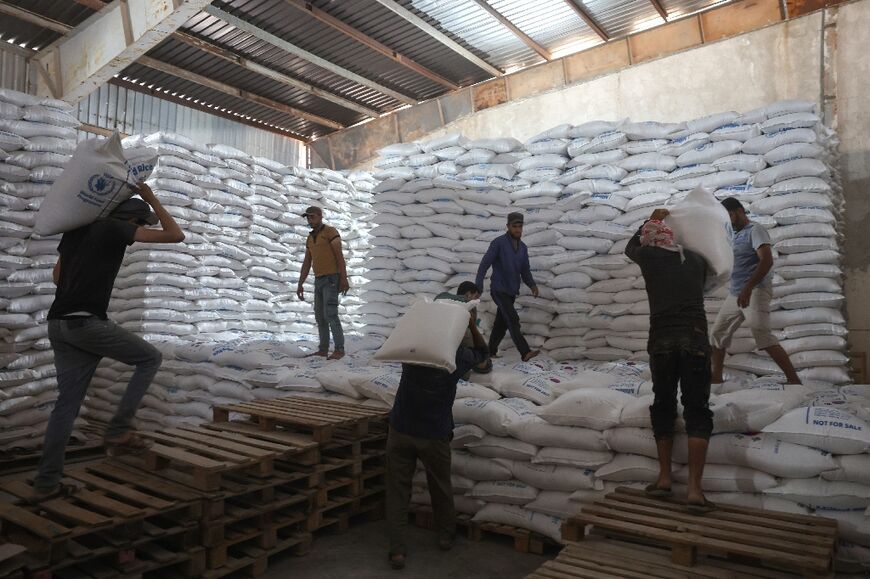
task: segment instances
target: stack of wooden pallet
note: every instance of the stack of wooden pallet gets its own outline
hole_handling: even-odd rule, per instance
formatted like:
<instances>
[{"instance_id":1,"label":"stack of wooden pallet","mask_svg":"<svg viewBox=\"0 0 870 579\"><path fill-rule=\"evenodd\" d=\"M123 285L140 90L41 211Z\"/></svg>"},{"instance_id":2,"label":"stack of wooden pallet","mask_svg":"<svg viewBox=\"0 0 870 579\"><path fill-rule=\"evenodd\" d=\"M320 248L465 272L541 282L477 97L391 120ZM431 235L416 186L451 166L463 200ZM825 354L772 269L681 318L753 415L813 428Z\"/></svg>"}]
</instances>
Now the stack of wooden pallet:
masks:
<instances>
[{"instance_id":1,"label":"stack of wooden pallet","mask_svg":"<svg viewBox=\"0 0 870 579\"><path fill-rule=\"evenodd\" d=\"M580 515L566 521L563 527L563 539L570 544L555 560L547 563L528 577L535 579L561 579L571 577L621 577L637 579L651 577L759 577L784 579L790 577L833 577L833 561L837 535L836 521L820 517L791 514L719 504L714 511L701 515L689 512L683 503L675 499L649 497L639 490L620 487L603 499L582 508ZM586 529L590 524L592 539L585 539Z\"/></svg>"},{"instance_id":2,"label":"stack of wooden pallet","mask_svg":"<svg viewBox=\"0 0 870 579\"><path fill-rule=\"evenodd\" d=\"M219 425L242 426L280 435L307 436L318 444L319 460L315 463L300 460L298 456L285 457L276 463L281 471L289 473L305 473L317 481L312 509L307 525L309 531L314 532L331 527L345 530L355 517L381 517L383 512L386 441L386 411L348 404L296 397L278 399L221 406L215 407L213 428Z\"/></svg>"}]
</instances>

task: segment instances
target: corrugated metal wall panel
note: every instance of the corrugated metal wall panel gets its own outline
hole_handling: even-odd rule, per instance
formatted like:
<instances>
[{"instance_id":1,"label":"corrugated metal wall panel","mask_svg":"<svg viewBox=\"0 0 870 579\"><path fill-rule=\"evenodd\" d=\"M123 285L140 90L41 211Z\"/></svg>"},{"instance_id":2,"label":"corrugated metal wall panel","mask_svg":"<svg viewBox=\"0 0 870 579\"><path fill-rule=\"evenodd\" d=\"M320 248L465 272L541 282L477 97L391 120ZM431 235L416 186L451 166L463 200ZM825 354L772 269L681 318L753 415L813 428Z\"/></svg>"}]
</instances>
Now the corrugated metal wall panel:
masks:
<instances>
[{"instance_id":1,"label":"corrugated metal wall panel","mask_svg":"<svg viewBox=\"0 0 870 579\"><path fill-rule=\"evenodd\" d=\"M104 128L117 129L127 134L150 133L160 131L175 132L191 138L200 143L216 143L230 145L257 156L263 156L293 166L304 166L306 157L305 145L298 141L206 113L151 96L113 85L104 85L79 103L78 116L81 121Z\"/></svg>"},{"instance_id":2,"label":"corrugated metal wall panel","mask_svg":"<svg viewBox=\"0 0 870 579\"><path fill-rule=\"evenodd\" d=\"M5 49L0 43L0 88L10 89L22 92L27 92L28 86L28 68L26 60L22 54Z\"/></svg>"}]
</instances>

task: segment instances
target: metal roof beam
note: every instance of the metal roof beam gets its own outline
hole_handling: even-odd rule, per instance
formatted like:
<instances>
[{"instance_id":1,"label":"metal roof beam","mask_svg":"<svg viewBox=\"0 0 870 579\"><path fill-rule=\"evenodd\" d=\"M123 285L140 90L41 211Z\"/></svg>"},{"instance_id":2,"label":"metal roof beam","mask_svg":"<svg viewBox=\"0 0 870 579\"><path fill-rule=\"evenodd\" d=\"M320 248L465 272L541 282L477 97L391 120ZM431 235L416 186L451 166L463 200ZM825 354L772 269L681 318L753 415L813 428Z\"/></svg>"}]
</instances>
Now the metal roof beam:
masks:
<instances>
[{"instance_id":1,"label":"metal roof beam","mask_svg":"<svg viewBox=\"0 0 870 579\"><path fill-rule=\"evenodd\" d=\"M288 86L308 93L343 107L373 118L379 117L381 113L376 110L368 108L357 103L334 94L247 59L231 51L187 33L177 32L172 35L174 39L201 50L245 69L267 77Z\"/></svg>"},{"instance_id":2,"label":"metal roof beam","mask_svg":"<svg viewBox=\"0 0 870 579\"><path fill-rule=\"evenodd\" d=\"M152 96L159 99L168 101L212 115L228 119L238 123L250 126L286 137L295 139L307 144L311 140L293 131L277 127L272 127L221 111L217 107L212 107L163 92L159 90L147 88L147 82L145 86L138 83L118 78L111 78L109 83L129 90Z\"/></svg>"},{"instance_id":3,"label":"metal roof beam","mask_svg":"<svg viewBox=\"0 0 870 579\"><path fill-rule=\"evenodd\" d=\"M494 8L485 0L472 0L478 5L496 19L500 23L507 28L524 43L530 48L536 52L547 61L552 60L551 52L535 41L521 30L508 19Z\"/></svg>"},{"instance_id":4,"label":"metal roof beam","mask_svg":"<svg viewBox=\"0 0 870 579\"><path fill-rule=\"evenodd\" d=\"M63 34L67 33L72 27L54 20L44 17L24 9L1 2L0 3L0 14L4 14L23 21Z\"/></svg>"},{"instance_id":5,"label":"metal roof beam","mask_svg":"<svg viewBox=\"0 0 870 579\"><path fill-rule=\"evenodd\" d=\"M377 2L420 29L466 59L485 71L494 76L500 76L504 74L503 71L495 67L456 42L418 16L397 3L393 0L374 0Z\"/></svg>"},{"instance_id":6,"label":"metal roof beam","mask_svg":"<svg viewBox=\"0 0 870 579\"><path fill-rule=\"evenodd\" d=\"M668 15L667 11L662 4L660 0L650 0L651 3L656 10L664 21L668 22Z\"/></svg>"},{"instance_id":7,"label":"metal roof beam","mask_svg":"<svg viewBox=\"0 0 870 579\"><path fill-rule=\"evenodd\" d=\"M416 99L400 93L326 60L260 28L214 6L207 6L203 10L207 13L228 23L238 29L278 47L298 57L308 61L324 69L362 85L373 89L406 104L418 104Z\"/></svg>"},{"instance_id":8,"label":"metal roof beam","mask_svg":"<svg viewBox=\"0 0 870 579\"><path fill-rule=\"evenodd\" d=\"M92 92L160 42L208 4L212 0L143 0L132 5L126 0L114 0L36 55L32 60L39 72L36 93L40 96L51 96L74 104Z\"/></svg>"},{"instance_id":9,"label":"metal roof beam","mask_svg":"<svg viewBox=\"0 0 870 579\"><path fill-rule=\"evenodd\" d=\"M606 42L610 40L609 36L592 16L579 0L564 0L577 14L600 38Z\"/></svg>"},{"instance_id":10,"label":"metal roof beam","mask_svg":"<svg viewBox=\"0 0 870 579\"><path fill-rule=\"evenodd\" d=\"M102 0L73 0L78 4L85 6L93 10L98 11L104 7L106 3Z\"/></svg>"},{"instance_id":11,"label":"metal roof beam","mask_svg":"<svg viewBox=\"0 0 870 579\"><path fill-rule=\"evenodd\" d=\"M278 111L307 120L314 123L337 130L345 128L345 125L318 115L306 112L286 104L244 90L239 88L146 56L138 58L137 63L172 76L186 80L229 95L253 102Z\"/></svg>"},{"instance_id":12,"label":"metal roof beam","mask_svg":"<svg viewBox=\"0 0 870 579\"><path fill-rule=\"evenodd\" d=\"M320 22L338 31L407 68L451 90L458 90L460 86L376 40L325 11L318 8L311 3L304 0L284 0L288 5L306 13Z\"/></svg>"}]
</instances>

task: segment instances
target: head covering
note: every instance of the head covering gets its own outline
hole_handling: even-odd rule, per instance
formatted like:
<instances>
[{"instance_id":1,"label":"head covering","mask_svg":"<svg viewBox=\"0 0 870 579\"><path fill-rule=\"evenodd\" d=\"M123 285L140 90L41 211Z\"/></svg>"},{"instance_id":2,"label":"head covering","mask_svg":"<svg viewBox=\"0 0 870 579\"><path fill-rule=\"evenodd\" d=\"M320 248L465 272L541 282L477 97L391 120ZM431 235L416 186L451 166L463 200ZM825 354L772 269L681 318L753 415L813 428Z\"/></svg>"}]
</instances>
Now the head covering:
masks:
<instances>
[{"instance_id":1,"label":"head covering","mask_svg":"<svg viewBox=\"0 0 870 579\"><path fill-rule=\"evenodd\" d=\"M510 225L514 223L524 223L524 217L522 213L518 212L510 212L507 217L507 224Z\"/></svg>"},{"instance_id":2,"label":"head covering","mask_svg":"<svg viewBox=\"0 0 870 579\"><path fill-rule=\"evenodd\" d=\"M742 209L742 210L746 211L744 207L740 201L733 197L728 197L721 202L722 206L728 211L734 211Z\"/></svg>"},{"instance_id":3,"label":"head covering","mask_svg":"<svg viewBox=\"0 0 870 579\"><path fill-rule=\"evenodd\" d=\"M158 223L158 217L151 211L151 207L144 201L138 198L130 198L121 203L110 213L109 217L114 219L125 220L133 219L145 221L148 225L154 225Z\"/></svg>"},{"instance_id":4,"label":"head covering","mask_svg":"<svg viewBox=\"0 0 870 579\"><path fill-rule=\"evenodd\" d=\"M309 206L305 211L305 212L301 214L301 217L306 217L309 215L321 215L322 217L322 209L316 206Z\"/></svg>"},{"instance_id":5,"label":"head covering","mask_svg":"<svg viewBox=\"0 0 870 579\"><path fill-rule=\"evenodd\" d=\"M677 252L681 249L675 241L672 229L659 220L649 220L641 227L641 246L648 246L657 247Z\"/></svg>"}]
</instances>

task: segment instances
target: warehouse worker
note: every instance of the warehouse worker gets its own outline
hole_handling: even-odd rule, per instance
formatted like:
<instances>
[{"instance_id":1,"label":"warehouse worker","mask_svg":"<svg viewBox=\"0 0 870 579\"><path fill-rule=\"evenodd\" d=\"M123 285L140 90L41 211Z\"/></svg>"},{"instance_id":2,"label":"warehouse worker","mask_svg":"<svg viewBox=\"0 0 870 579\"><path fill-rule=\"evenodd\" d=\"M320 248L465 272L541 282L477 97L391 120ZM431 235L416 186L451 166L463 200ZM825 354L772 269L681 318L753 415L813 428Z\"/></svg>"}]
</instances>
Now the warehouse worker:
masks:
<instances>
[{"instance_id":1,"label":"warehouse worker","mask_svg":"<svg viewBox=\"0 0 870 579\"><path fill-rule=\"evenodd\" d=\"M60 256L52 274L57 287L54 301L48 313L48 334L54 353L57 373L58 397L49 419L43 445L43 452L34 484L35 499L39 500L68 493L71 489L61 484L66 446L90 382L101 359L107 357L136 367L104 436L106 449L139 452L148 446L131 428L131 422L144 395L160 366L162 359L161 352L140 337L107 320L107 311L113 286L127 247L135 242L154 243L178 243L184 240L184 233L144 182L136 188L142 199L131 198L121 203L107 218L65 233L58 247ZM159 221L161 229L147 228Z\"/></svg>"},{"instance_id":2,"label":"warehouse worker","mask_svg":"<svg viewBox=\"0 0 870 579\"><path fill-rule=\"evenodd\" d=\"M319 346L318 351L310 355L327 357L332 360L338 360L344 357L344 334L338 312L339 293L346 295L349 289L345 258L343 254L340 234L336 229L323 223L322 209L311 205L301 216L306 218L311 231L306 242L306 251L297 288L297 296L304 301L304 292L303 285L313 264L315 277L314 290L314 311L319 333ZM329 356L330 329L334 344L333 354Z\"/></svg>"},{"instance_id":3,"label":"warehouse worker","mask_svg":"<svg viewBox=\"0 0 870 579\"><path fill-rule=\"evenodd\" d=\"M413 479L418 459L425 466L439 546L443 551L452 548L455 535L455 514L451 478L451 442L454 426L452 412L458 380L472 368L489 358L486 342L476 327L474 316L470 316L468 328L473 338L473 348L459 346L456 355L456 367L455 372L403 363L401 379L389 418L390 423L387 444L386 508L389 542L389 562L394 569L404 568L407 551L406 542L409 506Z\"/></svg>"},{"instance_id":4,"label":"warehouse worker","mask_svg":"<svg viewBox=\"0 0 870 579\"><path fill-rule=\"evenodd\" d=\"M527 247L521 240L523 229L523 214L516 212L510 212L507 219L507 233L493 240L479 266L475 283L479 290L483 292L483 282L489 267L493 268L490 295L498 308L489 341L490 356L496 357L498 348L506 332L508 330L524 362L539 355L539 350L531 350L521 331L519 317L514 306L515 299L519 293L521 280L530 288L533 296L537 297L539 292L531 273Z\"/></svg>"},{"instance_id":5,"label":"warehouse worker","mask_svg":"<svg viewBox=\"0 0 870 579\"><path fill-rule=\"evenodd\" d=\"M722 201L722 205L728 211L734 232L732 243L734 259L729 295L722 306L710 332L713 349L712 360L712 383L722 383L724 358L733 335L745 319L750 327L757 349L766 351L784 373L789 384L801 383L788 355L770 331L770 304L772 297L772 271L773 259L769 234L761 225L750 221L741 202L735 198L729 197Z\"/></svg>"},{"instance_id":6,"label":"warehouse worker","mask_svg":"<svg viewBox=\"0 0 870 579\"><path fill-rule=\"evenodd\" d=\"M475 283L468 281L463 281L457 288L456 293L444 292L436 296L435 301L457 301L462 303L466 303L480 299L481 293ZM471 370L476 373L486 374L492 372L492 360L489 358ZM468 347L473 347L473 338L470 330L466 330L461 345ZM477 313L477 307L470 309L471 314L474 319L477 326L480 322ZM471 372L464 374L463 379L468 380Z\"/></svg>"},{"instance_id":7,"label":"warehouse worker","mask_svg":"<svg viewBox=\"0 0 870 579\"><path fill-rule=\"evenodd\" d=\"M625 251L626 255L640 266L645 283L650 309L650 325L648 348L655 400L649 410L657 448L660 474L655 482L646 487L647 495L666 496L671 494L671 461L675 421L677 416L677 389L679 384L688 441L689 472L687 504L690 511L707 512L713 507L704 497L701 484L709 439L713 427L712 412L709 408L711 366L703 290L708 270L707 262L701 255L676 245L672 231L662 221L668 214L667 209L657 209L629 241Z\"/></svg>"}]
</instances>

